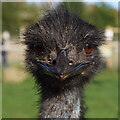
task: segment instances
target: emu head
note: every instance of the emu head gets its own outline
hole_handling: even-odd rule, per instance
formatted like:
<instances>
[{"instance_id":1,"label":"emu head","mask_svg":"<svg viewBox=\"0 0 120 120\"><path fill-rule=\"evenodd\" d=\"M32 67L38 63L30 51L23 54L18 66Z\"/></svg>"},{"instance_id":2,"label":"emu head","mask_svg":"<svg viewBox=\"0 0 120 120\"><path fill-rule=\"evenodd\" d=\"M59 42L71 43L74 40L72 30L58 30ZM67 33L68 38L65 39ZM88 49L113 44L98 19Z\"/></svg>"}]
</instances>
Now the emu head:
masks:
<instances>
[{"instance_id":1,"label":"emu head","mask_svg":"<svg viewBox=\"0 0 120 120\"><path fill-rule=\"evenodd\" d=\"M78 17L70 13L66 10L56 10L58 11L53 11L44 16L44 18L37 23L29 27L26 31L24 35L25 37L25 43L27 47L26 52L26 61L28 69L37 79L37 83L41 83L41 85L52 87L57 87L62 84L62 86L64 86L72 81L77 85L78 83L83 84L81 83L88 80L84 78L90 78L99 67L101 62L100 60L99 49L98 49L101 44L102 46L103 40L102 35L96 27L82 20Z\"/></svg>"}]
</instances>

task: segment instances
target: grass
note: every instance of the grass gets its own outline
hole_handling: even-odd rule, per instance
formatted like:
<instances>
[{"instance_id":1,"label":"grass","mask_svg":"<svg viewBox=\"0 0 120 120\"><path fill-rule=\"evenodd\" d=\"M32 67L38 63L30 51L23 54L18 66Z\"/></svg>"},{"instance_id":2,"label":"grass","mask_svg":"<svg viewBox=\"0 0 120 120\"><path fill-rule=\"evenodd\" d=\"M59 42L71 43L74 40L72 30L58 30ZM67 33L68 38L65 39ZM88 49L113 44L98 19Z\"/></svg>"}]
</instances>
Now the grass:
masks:
<instances>
[{"instance_id":1,"label":"grass","mask_svg":"<svg viewBox=\"0 0 120 120\"><path fill-rule=\"evenodd\" d=\"M35 85L33 80L29 75L26 80L24 82L20 83L13 83L15 84L11 83L12 84L8 83L3 83L3 104L2 109L3 107L3 118L33 118L37 117L37 113L38 111L36 105L37 107L38 96L34 94L36 94Z\"/></svg>"},{"instance_id":2,"label":"grass","mask_svg":"<svg viewBox=\"0 0 120 120\"><path fill-rule=\"evenodd\" d=\"M89 108L86 115L89 118L117 118L118 116L118 84L117 71L115 70L104 70L92 80L92 82L86 86L85 93L85 100L88 107ZM3 111L3 118L33 118L37 117L38 110L37 107L37 103L38 97L39 96L35 95L36 91L34 81L31 77L32 76L28 76L23 82L19 83L3 83L3 107L2 105Z\"/></svg>"},{"instance_id":3,"label":"grass","mask_svg":"<svg viewBox=\"0 0 120 120\"><path fill-rule=\"evenodd\" d=\"M86 97L86 102L88 103L86 103L89 107L87 114L87 117L92 118L117 118L118 116L118 78L117 71L111 70L105 70L103 71L98 75L94 78L94 82L93 80L92 83L87 86L85 93Z\"/></svg>"}]
</instances>

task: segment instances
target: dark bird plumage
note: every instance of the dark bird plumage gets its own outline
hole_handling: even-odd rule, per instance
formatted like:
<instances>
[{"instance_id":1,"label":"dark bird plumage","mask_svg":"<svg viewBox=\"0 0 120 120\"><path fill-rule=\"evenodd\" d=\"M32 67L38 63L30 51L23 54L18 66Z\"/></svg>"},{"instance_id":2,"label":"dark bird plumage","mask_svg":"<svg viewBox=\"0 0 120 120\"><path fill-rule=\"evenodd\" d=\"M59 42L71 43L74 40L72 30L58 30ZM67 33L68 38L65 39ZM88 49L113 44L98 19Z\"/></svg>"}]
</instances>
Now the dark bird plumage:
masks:
<instances>
[{"instance_id":1,"label":"dark bird plumage","mask_svg":"<svg viewBox=\"0 0 120 120\"><path fill-rule=\"evenodd\" d=\"M85 83L89 81L94 74L99 68L101 64L101 59L100 54L98 49L104 42L102 33L94 26L84 21L77 16L71 13L64 9L58 8L60 9L53 10L46 15L37 23L29 27L24 34L25 40L24 42L27 47L26 52L26 61L28 70L31 72L36 79L37 84L42 87L41 88L42 99L41 104L41 108L39 116L41 118L84 118L84 107L82 98L83 88Z\"/></svg>"}]
</instances>

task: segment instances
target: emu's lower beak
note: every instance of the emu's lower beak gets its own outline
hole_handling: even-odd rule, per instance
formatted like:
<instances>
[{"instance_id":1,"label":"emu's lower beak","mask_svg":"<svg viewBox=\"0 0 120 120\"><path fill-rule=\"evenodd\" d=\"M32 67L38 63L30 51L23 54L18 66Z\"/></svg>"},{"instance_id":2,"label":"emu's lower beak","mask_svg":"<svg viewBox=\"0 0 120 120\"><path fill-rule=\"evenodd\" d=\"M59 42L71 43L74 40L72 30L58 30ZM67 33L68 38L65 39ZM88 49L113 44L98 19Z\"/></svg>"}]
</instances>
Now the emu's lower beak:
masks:
<instances>
[{"instance_id":1,"label":"emu's lower beak","mask_svg":"<svg viewBox=\"0 0 120 120\"><path fill-rule=\"evenodd\" d=\"M64 79L72 77L77 75L83 72L83 70L85 70L89 65L89 63L87 62L83 62L74 67L69 69L68 71L63 73L59 73L57 69L53 67L48 66L47 64L43 62L39 62L38 65L39 63L40 68L42 68L42 70L43 70L45 74L52 76L52 77L64 80Z\"/></svg>"}]
</instances>

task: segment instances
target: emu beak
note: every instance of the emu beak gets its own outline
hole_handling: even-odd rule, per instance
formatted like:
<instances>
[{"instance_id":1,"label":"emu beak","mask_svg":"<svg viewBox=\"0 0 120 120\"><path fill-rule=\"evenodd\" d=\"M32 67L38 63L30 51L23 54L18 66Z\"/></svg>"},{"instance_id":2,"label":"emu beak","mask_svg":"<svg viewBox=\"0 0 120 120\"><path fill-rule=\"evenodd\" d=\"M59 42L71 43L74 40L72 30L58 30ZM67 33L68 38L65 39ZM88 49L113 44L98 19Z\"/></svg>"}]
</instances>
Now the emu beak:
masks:
<instances>
[{"instance_id":1,"label":"emu beak","mask_svg":"<svg viewBox=\"0 0 120 120\"><path fill-rule=\"evenodd\" d=\"M71 68L68 72L61 75L59 76L64 79L72 77L77 75L83 72L83 70L84 70L88 67L89 63L88 62L84 62L79 64L75 67Z\"/></svg>"},{"instance_id":2,"label":"emu beak","mask_svg":"<svg viewBox=\"0 0 120 120\"><path fill-rule=\"evenodd\" d=\"M64 79L72 77L77 75L83 72L83 70L85 70L89 65L89 63L87 62L83 62L79 64L75 67L69 69L67 72L63 73L59 73L56 68L48 66L47 64L43 62L40 62L38 63L40 67L41 69L42 67L42 71L43 70L45 74L52 76L52 77L64 80Z\"/></svg>"}]
</instances>

